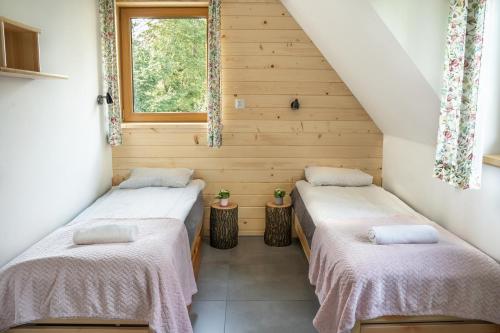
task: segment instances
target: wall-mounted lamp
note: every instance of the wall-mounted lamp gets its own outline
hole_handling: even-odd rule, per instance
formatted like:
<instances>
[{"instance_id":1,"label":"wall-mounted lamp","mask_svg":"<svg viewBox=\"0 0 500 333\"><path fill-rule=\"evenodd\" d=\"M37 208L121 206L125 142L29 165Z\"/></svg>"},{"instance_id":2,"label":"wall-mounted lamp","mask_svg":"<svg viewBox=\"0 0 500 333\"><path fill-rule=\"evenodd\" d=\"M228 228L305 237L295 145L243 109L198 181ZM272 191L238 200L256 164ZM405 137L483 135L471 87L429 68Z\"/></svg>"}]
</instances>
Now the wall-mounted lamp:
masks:
<instances>
[{"instance_id":1,"label":"wall-mounted lamp","mask_svg":"<svg viewBox=\"0 0 500 333\"><path fill-rule=\"evenodd\" d=\"M295 99L291 104L291 109L294 110L298 110L300 108L300 104L298 99Z\"/></svg>"},{"instance_id":2,"label":"wall-mounted lamp","mask_svg":"<svg viewBox=\"0 0 500 333\"><path fill-rule=\"evenodd\" d=\"M100 105L104 104L104 101L106 101L106 104L111 105L109 104L113 104L113 100L111 94L109 92L105 94L107 95L98 95L97 99L97 103Z\"/></svg>"}]
</instances>

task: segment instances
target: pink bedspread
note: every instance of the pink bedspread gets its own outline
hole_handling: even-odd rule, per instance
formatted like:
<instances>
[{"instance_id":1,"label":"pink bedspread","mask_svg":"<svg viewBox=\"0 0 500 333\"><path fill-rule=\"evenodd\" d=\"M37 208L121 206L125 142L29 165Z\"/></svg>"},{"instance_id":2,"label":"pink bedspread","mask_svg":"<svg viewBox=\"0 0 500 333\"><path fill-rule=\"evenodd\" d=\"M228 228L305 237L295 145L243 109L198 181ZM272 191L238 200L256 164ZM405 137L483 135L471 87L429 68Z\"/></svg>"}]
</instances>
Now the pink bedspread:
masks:
<instances>
[{"instance_id":1,"label":"pink bedspread","mask_svg":"<svg viewBox=\"0 0 500 333\"><path fill-rule=\"evenodd\" d=\"M0 331L13 326L41 319L81 317L90 318L139 320L147 322L157 332L181 333L192 332L187 306L191 303L192 296L197 290L192 268L190 251L187 232L182 222L174 219L98 219L66 226L57 230L36 244L0 270ZM139 229L139 236L135 242L120 244L101 244L81 246L74 245L72 241L73 231L81 226L101 225L110 223L135 224Z\"/></svg>"},{"instance_id":2,"label":"pink bedspread","mask_svg":"<svg viewBox=\"0 0 500 333\"><path fill-rule=\"evenodd\" d=\"M442 315L500 323L500 265L490 257L428 220L396 216L387 218L327 221L317 226L313 237L309 276L311 283L316 286L316 293L321 305L313 323L317 330L322 333L347 333L353 328L357 320L365 320L388 315ZM438 229L441 238L439 244L373 245L367 239L368 229L373 225L430 223Z\"/></svg>"}]
</instances>

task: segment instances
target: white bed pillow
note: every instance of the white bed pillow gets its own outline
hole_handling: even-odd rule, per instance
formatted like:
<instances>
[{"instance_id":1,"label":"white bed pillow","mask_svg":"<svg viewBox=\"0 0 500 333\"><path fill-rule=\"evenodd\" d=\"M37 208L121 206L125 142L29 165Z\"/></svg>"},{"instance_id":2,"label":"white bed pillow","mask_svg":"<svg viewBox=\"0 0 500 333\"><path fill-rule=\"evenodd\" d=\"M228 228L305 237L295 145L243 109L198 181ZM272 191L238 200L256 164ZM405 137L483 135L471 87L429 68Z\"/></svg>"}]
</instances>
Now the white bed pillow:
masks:
<instances>
[{"instance_id":1,"label":"white bed pillow","mask_svg":"<svg viewBox=\"0 0 500 333\"><path fill-rule=\"evenodd\" d=\"M307 181L314 186L338 186L351 187L368 186L372 184L373 180L372 176L357 169L338 168L328 167L322 167L314 166L305 168L305 176Z\"/></svg>"},{"instance_id":2,"label":"white bed pillow","mask_svg":"<svg viewBox=\"0 0 500 333\"><path fill-rule=\"evenodd\" d=\"M185 187L190 181L194 170L185 168L136 168L132 170L129 178L119 184L119 188L124 189L134 189L146 187Z\"/></svg>"}]
</instances>

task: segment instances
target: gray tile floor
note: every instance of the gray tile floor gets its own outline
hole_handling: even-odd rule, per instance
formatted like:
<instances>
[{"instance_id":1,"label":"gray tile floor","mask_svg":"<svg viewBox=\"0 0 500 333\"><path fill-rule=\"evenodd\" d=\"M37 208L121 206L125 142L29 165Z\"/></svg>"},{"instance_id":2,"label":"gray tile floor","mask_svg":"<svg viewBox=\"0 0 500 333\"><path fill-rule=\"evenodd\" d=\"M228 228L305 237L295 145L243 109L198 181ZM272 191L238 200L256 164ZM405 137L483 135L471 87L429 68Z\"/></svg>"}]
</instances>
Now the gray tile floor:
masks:
<instances>
[{"instance_id":1,"label":"gray tile floor","mask_svg":"<svg viewBox=\"0 0 500 333\"><path fill-rule=\"evenodd\" d=\"M195 295L191 313L191 319L195 333L241 333L245 332L274 333L299 333L316 332L312 325L312 320L319 306L313 290L308 281L307 275L308 265L299 243L295 241L290 247L270 247L265 244L262 237L240 237L238 247L227 250L220 250L210 247L207 239L203 242L201 265L198 283L199 293Z\"/></svg>"}]
</instances>

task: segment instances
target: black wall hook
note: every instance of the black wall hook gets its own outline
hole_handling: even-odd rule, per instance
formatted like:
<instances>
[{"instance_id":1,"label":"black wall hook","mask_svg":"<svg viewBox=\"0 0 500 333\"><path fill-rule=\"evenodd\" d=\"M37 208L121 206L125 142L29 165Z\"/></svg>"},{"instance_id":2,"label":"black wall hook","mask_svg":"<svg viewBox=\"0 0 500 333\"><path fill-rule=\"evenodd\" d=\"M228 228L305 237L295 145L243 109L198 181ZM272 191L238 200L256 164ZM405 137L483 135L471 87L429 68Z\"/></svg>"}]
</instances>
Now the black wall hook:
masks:
<instances>
[{"instance_id":1,"label":"black wall hook","mask_svg":"<svg viewBox=\"0 0 500 333\"><path fill-rule=\"evenodd\" d=\"M100 105L104 104L104 99L108 105L113 104L113 100L111 95L108 91L106 94L107 95L98 95L97 99L97 103Z\"/></svg>"},{"instance_id":2,"label":"black wall hook","mask_svg":"<svg viewBox=\"0 0 500 333\"><path fill-rule=\"evenodd\" d=\"M294 110L298 110L300 108L300 104L298 99L295 99L291 104L291 109Z\"/></svg>"}]
</instances>

